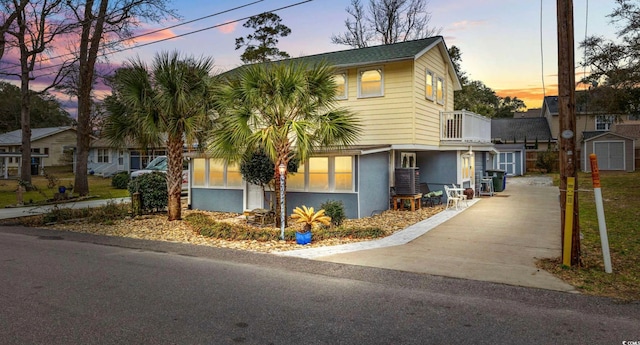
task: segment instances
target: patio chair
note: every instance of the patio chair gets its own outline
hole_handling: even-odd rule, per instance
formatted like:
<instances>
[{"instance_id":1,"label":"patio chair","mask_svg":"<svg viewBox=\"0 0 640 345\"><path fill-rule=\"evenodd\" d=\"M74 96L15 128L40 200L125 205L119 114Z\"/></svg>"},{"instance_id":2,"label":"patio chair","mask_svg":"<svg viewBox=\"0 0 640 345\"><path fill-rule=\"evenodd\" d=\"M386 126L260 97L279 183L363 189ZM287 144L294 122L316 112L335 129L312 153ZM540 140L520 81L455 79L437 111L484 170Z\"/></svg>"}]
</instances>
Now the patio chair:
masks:
<instances>
[{"instance_id":1,"label":"patio chair","mask_svg":"<svg viewBox=\"0 0 640 345\"><path fill-rule=\"evenodd\" d=\"M457 186L456 184L452 184L452 192L456 194L456 196L460 197L460 201L463 201L465 207L468 207L468 196L465 194L464 189L462 186L463 185Z\"/></svg>"},{"instance_id":2,"label":"patio chair","mask_svg":"<svg viewBox=\"0 0 640 345\"><path fill-rule=\"evenodd\" d=\"M430 191L427 183L420 183L420 192L422 193L422 197L421 201L423 206L434 206L437 204L442 204L442 200L443 192L442 190L436 191Z\"/></svg>"},{"instance_id":3,"label":"patio chair","mask_svg":"<svg viewBox=\"0 0 640 345\"><path fill-rule=\"evenodd\" d=\"M444 188L445 188L445 192L447 196L447 204L445 209L448 209L450 205L455 207L457 211L459 208L459 202L463 200L462 196L457 192L449 187L445 185Z\"/></svg>"}]
</instances>

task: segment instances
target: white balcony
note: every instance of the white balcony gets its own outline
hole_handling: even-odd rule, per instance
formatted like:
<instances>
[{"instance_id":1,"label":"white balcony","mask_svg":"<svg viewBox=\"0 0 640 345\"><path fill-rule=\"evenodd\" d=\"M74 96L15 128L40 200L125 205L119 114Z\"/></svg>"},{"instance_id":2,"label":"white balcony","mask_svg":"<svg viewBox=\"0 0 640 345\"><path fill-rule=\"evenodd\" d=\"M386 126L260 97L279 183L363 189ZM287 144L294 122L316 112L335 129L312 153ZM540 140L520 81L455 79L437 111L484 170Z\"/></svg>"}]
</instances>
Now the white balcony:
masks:
<instances>
[{"instance_id":1,"label":"white balcony","mask_svg":"<svg viewBox=\"0 0 640 345\"><path fill-rule=\"evenodd\" d=\"M440 140L442 144L479 143L491 143L491 120L488 118L463 109L459 111L443 112L440 113Z\"/></svg>"}]
</instances>

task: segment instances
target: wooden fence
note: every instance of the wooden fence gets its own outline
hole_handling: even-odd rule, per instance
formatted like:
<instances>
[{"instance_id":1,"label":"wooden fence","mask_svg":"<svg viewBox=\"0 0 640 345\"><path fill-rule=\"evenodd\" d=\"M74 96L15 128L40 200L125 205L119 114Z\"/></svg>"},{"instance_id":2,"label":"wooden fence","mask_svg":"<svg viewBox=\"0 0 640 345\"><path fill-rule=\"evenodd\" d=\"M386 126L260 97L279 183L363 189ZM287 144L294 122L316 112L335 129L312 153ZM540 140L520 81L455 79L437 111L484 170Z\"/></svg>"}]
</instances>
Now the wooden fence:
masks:
<instances>
[{"instance_id":1,"label":"wooden fence","mask_svg":"<svg viewBox=\"0 0 640 345\"><path fill-rule=\"evenodd\" d=\"M546 154L546 151L526 151L526 172L536 172L541 170L537 165L538 156L542 154ZM553 167L551 172L559 172L559 167L558 152L554 151L555 156L553 159ZM640 148L635 148L635 169L638 170L640 169ZM581 170L581 157L582 159L581 151L577 151L577 158L576 165L577 169Z\"/></svg>"}]
</instances>

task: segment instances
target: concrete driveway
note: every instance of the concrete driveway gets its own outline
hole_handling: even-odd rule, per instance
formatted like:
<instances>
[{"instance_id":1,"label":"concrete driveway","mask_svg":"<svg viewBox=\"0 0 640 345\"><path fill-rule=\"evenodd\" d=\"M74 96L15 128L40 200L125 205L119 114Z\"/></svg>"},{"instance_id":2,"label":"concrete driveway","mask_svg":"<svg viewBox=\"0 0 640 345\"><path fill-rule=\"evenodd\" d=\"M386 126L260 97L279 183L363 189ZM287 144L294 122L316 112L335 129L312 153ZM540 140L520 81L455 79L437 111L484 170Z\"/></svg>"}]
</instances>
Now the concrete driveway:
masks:
<instances>
[{"instance_id":1,"label":"concrete driveway","mask_svg":"<svg viewBox=\"0 0 640 345\"><path fill-rule=\"evenodd\" d=\"M477 280L562 291L574 291L573 287L550 274L537 268L535 263L538 258L552 258L561 256L561 238L559 192L557 187L552 186L550 177L528 178L508 178L506 190L492 197L475 198L470 206L460 211L447 210L406 230L415 234L402 244L384 245L385 240L362 243L359 247L324 249L308 249L281 255L300 256L325 261Z\"/></svg>"}]
</instances>

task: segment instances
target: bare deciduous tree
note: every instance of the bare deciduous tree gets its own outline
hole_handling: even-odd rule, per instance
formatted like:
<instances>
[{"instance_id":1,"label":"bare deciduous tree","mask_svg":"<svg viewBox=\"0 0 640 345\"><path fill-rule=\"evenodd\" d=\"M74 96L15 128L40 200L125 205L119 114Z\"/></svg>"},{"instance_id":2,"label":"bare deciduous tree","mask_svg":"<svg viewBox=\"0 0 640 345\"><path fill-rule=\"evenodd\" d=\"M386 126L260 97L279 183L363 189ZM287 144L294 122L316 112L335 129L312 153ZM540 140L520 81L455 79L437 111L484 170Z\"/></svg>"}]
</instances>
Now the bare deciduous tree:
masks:
<instances>
[{"instance_id":1,"label":"bare deciduous tree","mask_svg":"<svg viewBox=\"0 0 640 345\"><path fill-rule=\"evenodd\" d=\"M428 27L432 16L427 10L427 0L370 0L366 9L360 0L352 0L350 6L346 10L352 18L345 21L347 31L339 35L332 35L332 43L347 45L356 48L366 47L373 43L390 44L429 37L440 33L442 29Z\"/></svg>"},{"instance_id":2,"label":"bare deciduous tree","mask_svg":"<svg viewBox=\"0 0 640 345\"><path fill-rule=\"evenodd\" d=\"M67 3L73 16L77 22L82 24L79 36L77 52L79 72L77 78L75 91L78 101L77 152L77 159L74 186L74 191L80 195L87 195L89 191L87 175L88 154L90 145L92 102L92 94L96 73L95 67L100 52L106 49L112 49L120 44L126 38L132 37L131 29L139 24L141 20L157 21L167 17L176 17L175 13L166 7L167 0L74 0ZM120 38L111 42L105 42L105 37Z\"/></svg>"},{"instance_id":3,"label":"bare deciduous tree","mask_svg":"<svg viewBox=\"0 0 640 345\"><path fill-rule=\"evenodd\" d=\"M59 68L47 73L36 69L47 57L47 53L52 50L53 43L56 38L72 31L77 25L71 21L67 20L63 14L64 10L64 0L25 0L17 1L4 0L0 3L5 11L5 22L0 25L2 32L1 51L4 55L4 48L19 50L19 66L11 66L11 63L4 63L10 66L2 70L2 74L19 78L21 82L21 129L22 135L21 148L22 152L21 159L20 179L28 183L31 182L31 125L30 115L31 95L30 82L38 78L53 76L41 92L45 92L59 83L63 79L71 61L67 60L59 64Z\"/></svg>"}]
</instances>

